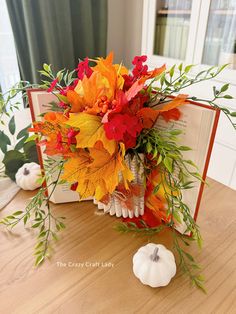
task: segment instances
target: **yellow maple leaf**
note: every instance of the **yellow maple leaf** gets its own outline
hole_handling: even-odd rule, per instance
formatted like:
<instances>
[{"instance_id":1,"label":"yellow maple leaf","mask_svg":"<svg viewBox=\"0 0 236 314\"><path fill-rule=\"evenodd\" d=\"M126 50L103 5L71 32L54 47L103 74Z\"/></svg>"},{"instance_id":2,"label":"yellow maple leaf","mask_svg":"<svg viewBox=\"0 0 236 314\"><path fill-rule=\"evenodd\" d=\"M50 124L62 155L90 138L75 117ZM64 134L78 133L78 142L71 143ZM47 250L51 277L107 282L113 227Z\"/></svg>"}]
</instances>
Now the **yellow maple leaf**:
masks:
<instances>
[{"instance_id":1,"label":"yellow maple leaf","mask_svg":"<svg viewBox=\"0 0 236 314\"><path fill-rule=\"evenodd\" d=\"M95 195L95 190L96 188L94 184L91 180L87 179L88 180L83 180L79 179L77 188L76 190L79 194L81 199L84 199Z\"/></svg>"},{"instance_id":2,"label":"yellow maple leaf","mask_svg":"<svg viewBox=\"0 0 236 314\"><path fill-rule=\"evenodd\" d=\"M98 141L102 142L105 149L112 155L115 151L117 147L117 143L113 140L107 139L102 122L101 121L101 117L84 113L79 113L77 114L70 114L70 119L65 123L73 127L79 128L80 131L76 137L77 145L78 148L89 148L93 147Z\"/></svg>"},{"instance_id":3,"label":"yellow maple leaf","mask_svg":"<svg viewBox=\"0 0 236 314\"><path fill-rule=\"evenodd\" d=\"M77 182L80 176L84 176L87 171L87 168L89 164L91 161L91 159L88 152L82 150L74 157L72 157L67 160L64 166L64 171L62 176L60 177L65 180L72 183Z\"/></svg>"},{"instance_id":4,"label":"yellow maple leaf","mask_svg":"<svg viewBox=\"0 0 236 314\"><path fill-rule=\"evenodd\" d=\"M91 161L91 159L88 152L85 151L81 149L79 153L74 157L72 157L65 163L64 168L64 172L60 179L62 179L66 180L68 182L73 183L78 182L78 185L76 190L79 194L81 198L81 199L89 197L94 195L95 193L95 188L96 188L92 181L88 179L85 179L86 175L88 175L88 167Z\"/></svg>"},{"instance_id":5,"label":"yellow maple leaf","mask_svg":"<svg viewBox=\"0 0 236 314\"><path fill-rule=\"evenodd\" d=\"M104 196L105 195L108 193L107 190L105 183L105 182L102 178L99 182L98 181L95 189L95 193L94 195L96 199L97 200L101 200Z\"/></svg>"},{"instance_id":6,"label":"yellow maple leaf","mask_svg":"<svg viewBox=\"0 0 236 314\"><path fill-rule=\"evenodd\" d=\"M130 181L133 179L133 175L126 165L124 161L122 150L117 151L114 155L110 155L106 149L105 150L100 142L96 146L90 149L90 156L93 158L93 162L89 166L89 177L93 182L97 182L96 185L100 186L96 193L100 195L95 197L98 199L100 199L108 193L112 193L116 188L120 180L120 175L123 175L124 179ZM98 183L102 180L105 182L105 187Z\"/></svg>"}]
</instances>

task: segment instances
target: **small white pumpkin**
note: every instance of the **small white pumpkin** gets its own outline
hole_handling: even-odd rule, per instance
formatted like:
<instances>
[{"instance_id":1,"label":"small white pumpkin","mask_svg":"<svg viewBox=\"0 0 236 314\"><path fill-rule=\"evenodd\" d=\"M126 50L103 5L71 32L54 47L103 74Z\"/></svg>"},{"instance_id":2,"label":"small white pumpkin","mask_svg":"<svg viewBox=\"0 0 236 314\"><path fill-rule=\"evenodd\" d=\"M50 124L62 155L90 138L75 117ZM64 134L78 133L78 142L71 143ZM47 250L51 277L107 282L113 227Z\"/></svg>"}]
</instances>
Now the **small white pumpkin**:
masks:
<instances>
[{"instance_id":1,"label":"small white pumpkin","mask_svg":"<svg viewBox=\"0 0 236 314\"><path fill-rule=\"evenodd\" d=\"M160 244L149 243L138 250L133 257L133 271L135 275L143 284L148 285L152 287L159 287L168 285L173 276L176 274L176 266L175 259L173 253Z\"/></svg>"},{"instance_id":2,"label":"small white pumpkin","mask_svg":"<svg viewBox=\"0 0 236 314\"><path fill-rule=\"evenodd\" d=\"M41 174L41 170L39 165L37 163L33 162L30 163L26 163L20 168L18 170L15 176L16 182L17 185L24 190L34 190L42 185L36 181L40 178Z\"/></svg>"}]
</instances>

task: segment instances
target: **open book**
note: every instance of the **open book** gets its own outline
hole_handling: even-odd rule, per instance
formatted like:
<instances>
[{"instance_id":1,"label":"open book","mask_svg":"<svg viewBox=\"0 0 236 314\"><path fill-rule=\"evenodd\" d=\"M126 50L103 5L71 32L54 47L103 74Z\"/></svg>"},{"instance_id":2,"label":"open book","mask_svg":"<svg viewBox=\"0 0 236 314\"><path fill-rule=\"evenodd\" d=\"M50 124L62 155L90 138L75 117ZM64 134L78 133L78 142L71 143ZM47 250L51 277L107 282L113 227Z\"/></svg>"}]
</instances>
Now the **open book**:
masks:
<instances>
[{"instance_id":1,"label":"open book","mask_svg":"<svg viewBox=\"0 0 236 314\"><path fill-rule=\"evenodd\" d=\"M26 92L28 93L29 102L31 113L32 121L39 120L41 119L40 114L44 113L44 112L48 111L49 104L53 102L58 103L58 100L56 96L44 90L38 89L30 89ZM56 187L50 198L53 203L62 203L78 201L80 200L78 193L71 190L69 184L65 183L66 184L61 184ZM37 146L38 154L40 163L42 168L44 168L44 162L47 157L43 152L43 148ZM57 176L55 172L50 179L55 180ZM48 189L49 195L52 191L50 185ZM51 182L47 182L48 186ZM55 158L60 158L59 156Z\"/></svg>"},{"instance_id":2,"label":"open book","mask_svg":"<svg viewBox=\"0 0 236 314\"><path fill-rule=\"evenodd\" d=\"M180 136L179 145L190 147L192 150L183 152L184 159L192 160L198 167L199 172L202 176L203 180L205 180L216 131L220 112L212 107L194 102L188 102L190 103L177 108L181 111L181 118L177 121L172 120L167 123L161 116L157 119L155 126L159 129L170 129L170 128L183 130ZM196 221L202 195L204 184L196 179L193 189L183 190L183 202L187 204L191 211L192 216ZM176 228L179 232L184 233L187 227L184 222Z\"/></svg>"}]
</instances>

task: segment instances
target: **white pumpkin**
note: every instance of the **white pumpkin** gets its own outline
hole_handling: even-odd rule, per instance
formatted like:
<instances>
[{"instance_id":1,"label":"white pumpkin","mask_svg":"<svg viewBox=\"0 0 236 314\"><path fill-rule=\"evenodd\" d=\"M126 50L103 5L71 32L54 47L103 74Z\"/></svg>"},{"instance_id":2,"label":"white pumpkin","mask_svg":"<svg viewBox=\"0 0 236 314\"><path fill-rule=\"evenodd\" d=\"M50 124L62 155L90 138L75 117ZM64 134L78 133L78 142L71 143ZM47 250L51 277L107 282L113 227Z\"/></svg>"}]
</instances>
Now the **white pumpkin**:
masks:
<instances>
[{"instance_id":1,"label":"white pumpkin","mask_svg":"<svg viewBox=\"0 0 236 314\"><path fill-rule=\"evenodd\" d=\"M15 176L16 182L17 185L24 190L34 190L42 185L36 181L40 178L41 174L41 170L39 165L37 163L33 162L30 163L26 163L20 168L18 170Z\"/></svg>"},{"instance_id":2,"label":"white pumpkin","mask_svg":"<svg viewBox=\"0 0 236 314\"><path fill-rule=\"evenodd\" d=\"M133 271L135 275L143 284L148 285L152 287L159 287L168 285L173 276L176 274L176 266L175 259L173 253L160 244L149 243L138 250L133 257Z\"/></svg>"}]
</instances>

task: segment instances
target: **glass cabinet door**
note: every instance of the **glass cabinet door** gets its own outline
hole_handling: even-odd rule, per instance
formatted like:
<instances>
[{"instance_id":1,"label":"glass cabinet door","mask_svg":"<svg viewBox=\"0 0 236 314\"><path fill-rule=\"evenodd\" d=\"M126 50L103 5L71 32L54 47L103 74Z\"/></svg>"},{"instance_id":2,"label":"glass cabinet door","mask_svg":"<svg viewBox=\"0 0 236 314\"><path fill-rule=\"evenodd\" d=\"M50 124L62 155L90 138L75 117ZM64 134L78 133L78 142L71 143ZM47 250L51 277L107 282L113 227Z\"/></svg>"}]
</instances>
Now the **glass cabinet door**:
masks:
<instances>
[{"instance_id":1,"label":"glass cabinet door","mask_svg":"<svg viewBox=\"0 0 236 314\"><path fill-rule=\"evenodd\" d=\"M156 55L174 59L185 60L186 56L189 35L190 23L192 4L192 0L156 0L156 6L154 38L153 54Z\"/></svg>"},{"instance_id":2,"label":"glass cabinet door","mask_svg":"<svg viewBox=\"0 0 236 314\"><path fill-rule=\"evenodd\" d=\"M231 64L227 67L232 69L236 69L236 0L211 0L205 39L201 63L209 65L214 65L230 63Z\"/></svg>"}]
</instances>

